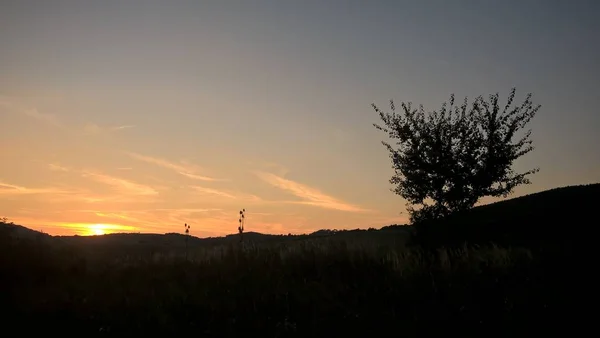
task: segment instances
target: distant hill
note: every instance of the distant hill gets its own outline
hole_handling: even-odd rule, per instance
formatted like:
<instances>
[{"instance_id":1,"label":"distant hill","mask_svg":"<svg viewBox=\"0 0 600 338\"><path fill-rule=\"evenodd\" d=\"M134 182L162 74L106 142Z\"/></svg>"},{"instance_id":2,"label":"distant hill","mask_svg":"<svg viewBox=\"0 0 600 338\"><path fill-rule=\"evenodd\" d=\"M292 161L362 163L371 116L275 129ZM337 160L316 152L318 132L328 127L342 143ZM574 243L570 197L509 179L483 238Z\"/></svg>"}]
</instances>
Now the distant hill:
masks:
<instances>
[{"instance_id":1,"label":"distant hill","mask_svg":"<svg viewBox=\"0 0 600 338\"><path fill-rule=\"evenodd\" d=\"M492 242L502 245L537 247L546 247L550 246L561 247L568 245L573 245L584 236L591 233L597 220L597 210L600 200L600 184L591 184L557 188L476 207L468 211L456 214L438 221L418 225L420 237L420 242L426 242L431 246L456 245L466 242L473 244L486 244Z\"/></svg>"},{"instance_id":2,"label":"distant hill","mask_svg":"<svg viewBox=\"0 0 600 338\"><path fill-rule=\"evenodd\" d=\"M597 216L595 209L600 203L600 184L590 184L557 188L476 207L469 211L453 215L445 219L425 224L418 225L419 233L416 243L434 246L445 246L460 245L465 242L473 244L486 244L492 242L500 245L523 246L565 245L572 244L581 236L590 233ZM186 245L185 235L176 233L158 234L122 233L97 236L51 236L19 225L0 223L0 230L13 238L42 240L84 247L88 249L108 252L116 247L121 248L133 247L151 252L183 249ZM325 229L302 235L277 235L252 232L244 233L244 241L257 244L264 243L284 243L290 241L317 239L333 240L358 239L365 241L387 241L394 244L401 238L408 239L416 227L396 224L376 229L333 230ZM226 245L240 242L238 233L221 237L201 238L190 236L186 239L190 248Z\"/></svg>"},{"instance_id":3,"label":"distant hill","mask_svg":"<svg viewBox=\"0 0 600 338\"><path fill-rule=\"evenodd\" d=\"M96 254L120 256L124 250L128 252L143 255L147 254L173 252L184 253L186 245L186 235L176 233L158 234L136 233L120 233L91 236L52 236L35 231L19 225L1 223L0 229L4 229L4 233L10 233L12 238L45 238L47 243L51 245L73 247ZM293 242L309 240L324 241L341 241L350 240L358 245L372 243L383 245L402 245L408 242L410 227L405 226L391 225L380 230L372 229L366 230L362 229L346 230L320 230L309 234L291 235L284 235L264 234L256 232L246 232L243 236L245 243L250 243L254 245L269 244L283 244ZM220 237L198 238L191 235L187 237L187 245L190 250L235 244L239 243L240 239L239 234L232 234Z\"/></svg>"},{"instance_id":4,"label":"distant hill","mask_svg":"<svg viewBox=\"0 0 600 338\"><path fill-rule=\"evenodd\" d=\"M98 252L109 252L114 249L124 249L128 248L150 252L181 251L186 247L186 235L174 233L160 234L118 233L105 235L89 236L57 236L53 237L58 242ZM354 240L371 241L391 243L406 242L409 237L409 226L401 229L387 228L380 230L373 229L369 230L358 229L354 230L321 230L309 234L291 235L282 235L264 234L256 232L248 232L243 234L244 243L251 243L255 245L266 244L279 244L307 240L345 240L350 239ZM187 244L190 249L199 248L207 248L240 243L239 234L231 234L220 237L199 238L190 235L187 239Z\"/></svg>"},{"instance_id":5,"label":"distant hill","mask_svg":"<svg viewBox=\"0 0 600 338\"><path fill-rule=\"evenodd\" d=\"M2 235L17 239L40 240L40 239L45 240L52 238L52 236L48 234L30 229L26 227L9 222L0 222L0 232Z\"/></svg>"}]
</instances>

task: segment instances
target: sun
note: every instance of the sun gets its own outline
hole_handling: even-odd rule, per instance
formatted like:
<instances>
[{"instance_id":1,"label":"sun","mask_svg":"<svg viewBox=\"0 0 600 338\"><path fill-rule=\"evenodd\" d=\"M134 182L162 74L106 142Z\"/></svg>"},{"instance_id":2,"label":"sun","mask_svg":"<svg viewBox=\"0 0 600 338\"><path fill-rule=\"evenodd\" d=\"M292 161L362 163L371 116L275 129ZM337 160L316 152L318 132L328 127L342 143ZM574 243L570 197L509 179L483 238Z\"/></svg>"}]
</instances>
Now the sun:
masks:
<instances>
[{"instance_id":1,"label":"sun","mask_svg":"<svg viewBox=\"0 0 600 338\"><path fill-rule=\"evenodd\" d=\"M103 235L105 234L104 230L100 229L92 229L92 233L95 235Z\"/></svg>"},{"instance_id":2,"label":"sun","mask_svg":"<svg viewBox=\"0 0 600 338\"><path fill-rule=\"evenodd\" d=\"M89 232L92 235L104 235L108 232L106 232L107 225L103 224L91 224L88 226Z\"/></svg>"},{"instance_id":3,"label":"sun","mask_svg":"<svg viewBox=\"0 0 600 338\"><path fill-rule=\"evenodd\" d=\"M105 223L66 223L62 226L73 229L76 234L83 236L98 236L112 234L116 232L133 232L137 230L137 228L133 226Z\"/></svg>"}]
</instances>

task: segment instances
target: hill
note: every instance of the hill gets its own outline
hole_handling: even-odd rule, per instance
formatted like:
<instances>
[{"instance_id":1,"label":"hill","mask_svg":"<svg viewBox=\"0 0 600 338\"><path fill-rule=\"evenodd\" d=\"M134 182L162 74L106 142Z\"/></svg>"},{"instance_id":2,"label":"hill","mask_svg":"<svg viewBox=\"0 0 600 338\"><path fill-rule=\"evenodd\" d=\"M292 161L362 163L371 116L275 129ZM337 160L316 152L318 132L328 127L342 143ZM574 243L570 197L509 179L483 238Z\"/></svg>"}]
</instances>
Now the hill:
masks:
<instances>
[{"instance_id":1,"label":"hill","mask_svg":"<svg viewBox=\"0 0 600 338\"><path fill-rule=\"evenodd\" d=\"M577 330L580 320L578 298L573 292L582 290L582 278L576 278L582 257L574 257L569 246L562 246L559 255L513 247L467 247L454 250L443 249L428 251L398 244L415 228L395 225L376 230L321 230L310 234L293 236L246 233L245 245L228 245L239 241L237 235L214 238L199 238L177 234L117 234L87 237L73 236L49 236L11 224L0 224L1 232L11 236L0 236L0 286L5 291L0 303L7 313L5 330L23 333L68 333L88 335L97 333L214 336L314 337L384 335L397 331L409 336L457 333L468 336L542 334L558 331L557 327ZM571 234L581 235L588 224L584 218L592 215L599 185L555 189L475 208L469 212L436 223L437 227L423 228L422 223L416 229L428 229L446 242L485 239L515 241L530 244L540 238L561 238L565 244ZM183 255L187 237L191 257ZM569 212L568 207L579 207L577 213ZM455 237L439 236L442 230ZM576 226L578 231L567 231Z\"/></svg>"},{"instance_id":2,"label":"hill","mask_svg":"<svg viewBox=\"0 0 600 338\"><path fill-rule=\"evenodd\" d=\"M466 242L472 244L487 244L492 242L500 245L523 246L535 248L543 248L572 246L587 233L591 233L591 227L587 225L597 217L595 208L600 200L600 184L584 185L561 187L476 207L466 212L458 213L441 220L417 225L419 236L418 243L433 246L445 246L460 245Z\"/></svg>"},{"instance_id":3,"label":"hill","mask_svg":"<svg viewBox=\"0 0 600 338\"><path fill-rule=\"evenodd\" d=\"M8 221L4 220L0 220L0 231L1 233L16 239L47 239L53 237L45 233L30 229L24 226L18 225Z\"/></svg>"},{"instance_id":4,"label":"hill","mask_svg":"<svg viewBox=\"0 0 600 338\"><path fill-rule=\"evenodd\" d=\"M600 183L595 184L561 187L476 207L468 211L456 214L438 221L416 225L420 232L414 243L432 247L461 245L465 242L472 244L482 244L495 243L500 245L523 246L531 247L572 245L587 229L580 226L595 218L595 208L598 203L600 194ZM4 230L10 232L13 237L45 240L54 239L58 242L84 247L95 250L121 248L142 248L150 252L169 250L183 250L186 246L185 235L175 233L159 234L132 234L122 233L97 236L50 236L19 225L0 223ZM332 240L359 239L365 241L406 241L416 227L399 225L389 225L377 230L373 229L336 230L324 229L301 235L278 235L249 232L244 234L244 241L256 244L270 244L285 243L290 241L323 239ZM195 248L227 245L240 242L238 233L219 237L199 238L190 235L187 240L188 248Z\"/></svg>"},{"instance_id":5,"label":"hill","mask_svg":"<svg viewBox=\"0 0 600 338\"><path fill-rule=\"evenodd\" d=\"M90 236L53 236L10 223L0 222L2 240L14 242L15 239L28 242L32 246L36 246L43 241L44 245L60 248L70 248L82 253L86 253L86 257L106 258L110 257L117 258L126 255L132 255L138 257L148 257L157 254L166 255L186 255L186 251L193 254L220 247L227 247L240 243L240 238L238 234L232 234L220 237L201 238L175 233L158 234L144 233L120 233ZM406 226L393 225L377 230L373 229L335 230L324 229L309 234L289 235L279 235L250 232L244 233L244 241L247 245L271 247L307 241L316 242L341 242L350 241L355 245L403 246L410 239L410 227Z\"/></svg>"}]
</instances>

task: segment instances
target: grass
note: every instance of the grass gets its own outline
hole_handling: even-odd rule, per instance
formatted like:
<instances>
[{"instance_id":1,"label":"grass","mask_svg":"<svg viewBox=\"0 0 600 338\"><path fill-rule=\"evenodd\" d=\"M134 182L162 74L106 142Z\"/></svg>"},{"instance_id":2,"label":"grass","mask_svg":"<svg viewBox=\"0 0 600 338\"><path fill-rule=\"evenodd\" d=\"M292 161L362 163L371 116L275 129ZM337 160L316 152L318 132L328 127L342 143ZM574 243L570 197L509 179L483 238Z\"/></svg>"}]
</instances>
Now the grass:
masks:
<instances>
[{"instance_id":1,"label":"grass","mask_svg":"<svg viewBox=\"0 0 600 338\"><path fill-rule=\"evenodd\" d=\"M21 334L33 331L88 334L105 333L132 334L192 334L199 336L321 337L326 336L409 336L458 333L462 336L505 336L532 332L538 334L563 322L552 320L560 317L564 322L569 304L567 285L561 275L568 272L547 259L522 248L504 248L493 246L425 251L385 241L336 240L329 238L279 243L249 243L190 248L188 261L183 251L140 252L125 248L118 252L93 251L72 245L31 239L17 241L5 238L0 243L2 271L2 307L9 310L5 318L5 330L15 325Z\"/></svg>"}]
</instances>

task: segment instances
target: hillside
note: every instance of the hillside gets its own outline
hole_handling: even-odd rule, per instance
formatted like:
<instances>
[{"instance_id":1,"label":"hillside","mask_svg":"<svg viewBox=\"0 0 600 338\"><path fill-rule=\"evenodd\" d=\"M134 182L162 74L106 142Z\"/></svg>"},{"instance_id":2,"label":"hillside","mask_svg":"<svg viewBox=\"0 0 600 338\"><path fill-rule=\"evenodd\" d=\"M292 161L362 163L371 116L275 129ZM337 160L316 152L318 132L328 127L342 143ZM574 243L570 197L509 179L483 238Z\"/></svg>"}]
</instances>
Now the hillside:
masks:
<instances>
[{"instance_id":1,"label":"hillside","mask_svg":"<svg viewBox=\"0 0 600 338\"><path fill-rule=\"evenodd\" d=\"M27 228L27 227L0 220L0 237L5 240L8 239L24 241L28 241L45 242L53 241L54 237L48 234Z\"/></svg>"},{"instance_id":2,"label":"hillside","mask_svg":"<svg viewBox=\"0 0 600 338\"><path fill-rule=\"evenodd\" d=\"M61 248L72 248L90 254L88 257L120 257L124 255L149 256L156 254L166 254L185 255L186 249L191 254L214 248L239 244L240 238L238 234L232 234L220 237L201 238L175 233L159 234L137 233L120 233L92 236L52 236L35 231L19 225L0 223L0 227L7 236L0 235L4 240L16 239L25 240L32 245L37 245L42 237L45 244ZM394 225L385 227L379 230L372 229L366 230L359 229L351 230L320 230L309 234L291 235L277 235L254 232L244 233L244 243L253 246L276 246L306 241L319 242L341 242L350 241L358 246L364 245L401 246L409 241L411 227Z\"/></svg>"},{"instance_id":3,"label":"hillside","mask_svg":"<svg viewBox=\"0 0 600 338\"><path fill-rule=\"evenodd\" d=\"M556 332L551 324L572 326L579 297L573 297L573 290L581 290L578 264L583 258L566 243L587 228L600 185L590 185L555 189L475 208L469 212L438 222L431 233L446 244L452 240L504 240L512 246L427 250L400 245L414 227L390 226L378 230L320 231L305 235L283 236L247 232L245 239L249 246L227 245L238 241L237 235L213 238L188 237L189 257L184 250L186 237L180 234L116 234L90 237L72 236L53 237L11 224L0 224L0 241L0 285L8 297L0 297L0 307L8 309L7 330L28 334L43 329L45 334L51 332L90 335L101 331L124 335L157 334L163 335L305 337L388 335L396 331L408 336L440 334L437 330L471 336L487 336L491 332L504 336ZM519 242L528 246L541 239L547 242L549 238L560 239L558 251L550 253L515 247Z\"/></svg>"},{"instance_id":4,"label":"hillside","mask_svg":"<svg viewBox=\"0 0 600 338\"><path fill-rule=\"evenodd\" d=\"M475 244L492 242L503 245L528 246L536 246L549 243L574 241L584 230L578 225L577 230L569 231L569 224L584 224L595 218L595 207L598 203L600 194L600 184L590 184L557 188L476 207L466 212L457 214L440 221L420 225L420 239L434 246L460 244L465 241ZM94 249L103 248L107 250L126 247L144 248L150 251L181 250L186 246L185 235L175 233L161 234L129 234L123 233L98 236L51 236L18 225L2 224L1 226L10 230L11 236L30 239L37 238L53 239L59 242ZM302 235L277 235L249 232L244 234L244 241L256 244L268 243L272 244L311 239L356 239L381 241L387 239L396 242L399 238L408 239L413 227L396 225L390 225L377 230L331 230L325 229ZM239 235L233 234L221 237L201 238L189 236L187 245L192 248L226 245L239 242Z\"/></svg>"},{"instance_id":5,"label":"hillside","mask_svg":"<svg viewBox=\"0 0 600 338\"><path fill-rule=\"evenodd\" d=\"M587 233L591 233L591 227L585 226L596 219L596 208L600 199L600 184L590 184L557 188L480 206L466 212L456 214L442 220L426 224L419 225L422 239L430 244L435 246L460 244L465 241L474 244L482 244L492 242L503 245L538 247L573 245L576 240Z\"/></svg>"}]
</instances>

